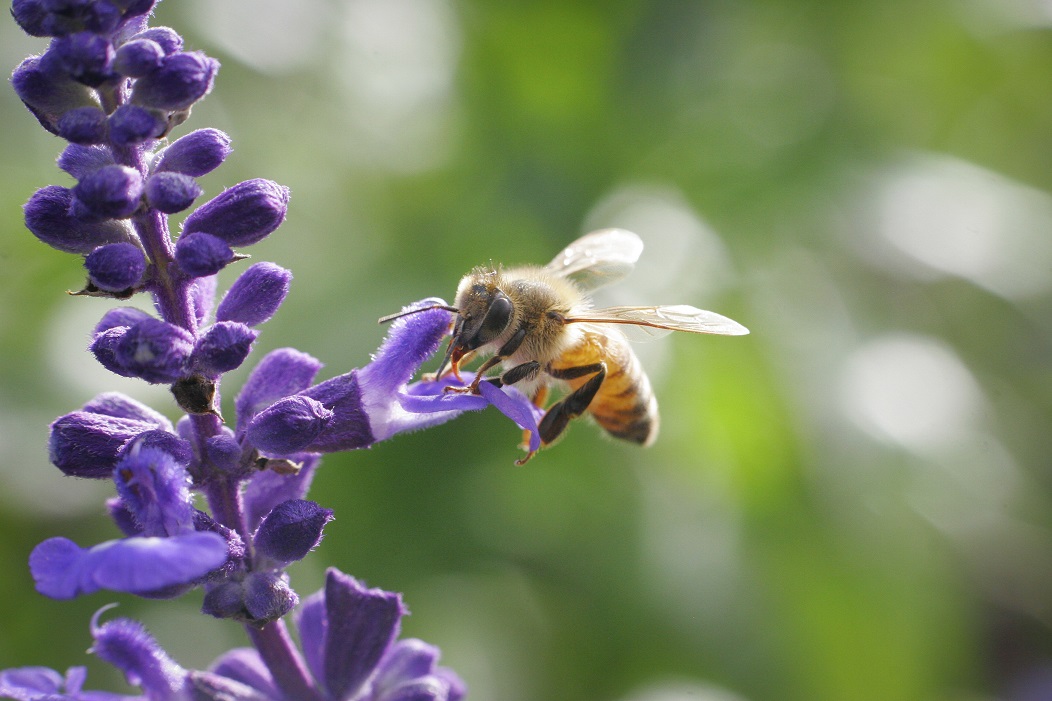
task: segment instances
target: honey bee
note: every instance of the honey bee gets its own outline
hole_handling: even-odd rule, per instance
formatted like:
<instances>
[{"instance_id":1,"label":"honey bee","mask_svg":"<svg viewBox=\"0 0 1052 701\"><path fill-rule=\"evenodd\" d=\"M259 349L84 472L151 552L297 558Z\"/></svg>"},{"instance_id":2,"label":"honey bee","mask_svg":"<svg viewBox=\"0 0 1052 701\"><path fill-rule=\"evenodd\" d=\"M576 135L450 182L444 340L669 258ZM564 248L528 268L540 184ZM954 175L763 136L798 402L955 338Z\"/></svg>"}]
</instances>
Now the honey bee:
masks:
<instances>
[{"instance_id":1,"label":"honey bee","mask_svg":"<svg viewBox=\"0 0 1052 701\"><path fill-rule=\"evenodd\" d=\"M566 387L566 395L548 407L538 426L541 445L546 447L560 437L572 420L587 412L609 435L646 446L654 441L660 427L657 402L649 379L618 325L638 326L653 334L670 331L725 335L748 335L748 329L727 317L686 305L593 307L587 295L600 287L623 278L631 271L643 250L643 242L636 234L620 229L604 229L584 235L565 248L548 265L509 267L494 265L476 267L460 281L453 306L436 305L382 317L380 323L427 309L441 308L456 313L450 342L435 379L451 372L460 380L460 368L477 356L487 356L469 385L446 387L447 391L478 394L481 381L518 387L543 408L552 385ZM500 364L500 374L486 378L486 371ZM532 450L516 464L523 464L533 456Z\"/></svg>"}]
</instances>

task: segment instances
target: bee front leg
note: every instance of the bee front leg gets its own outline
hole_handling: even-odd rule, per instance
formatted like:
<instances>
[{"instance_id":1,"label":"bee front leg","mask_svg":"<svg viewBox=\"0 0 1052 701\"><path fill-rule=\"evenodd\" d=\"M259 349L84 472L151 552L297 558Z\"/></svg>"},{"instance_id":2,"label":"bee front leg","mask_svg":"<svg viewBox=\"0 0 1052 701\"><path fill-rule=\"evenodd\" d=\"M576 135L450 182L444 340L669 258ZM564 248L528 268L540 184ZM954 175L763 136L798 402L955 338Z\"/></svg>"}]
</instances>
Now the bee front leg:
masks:
<instances>
[{"instance_id":1,"label":"bee front leg","mask_svg":"<svg viewBox=\"0 0 1052 701\"><path fill-rule=\"evenodd\" d=\"M569 380L579 378L594 373L594 376L566 397L552 406L542 419L539 425L540 438L545 445L549 444L559 437L566 428L570 420L579 416L586 411L606 377L606 365L602 361L587 365L561 369L547 368L547 372L557 379Z\"/></svg>"}]
</instances>

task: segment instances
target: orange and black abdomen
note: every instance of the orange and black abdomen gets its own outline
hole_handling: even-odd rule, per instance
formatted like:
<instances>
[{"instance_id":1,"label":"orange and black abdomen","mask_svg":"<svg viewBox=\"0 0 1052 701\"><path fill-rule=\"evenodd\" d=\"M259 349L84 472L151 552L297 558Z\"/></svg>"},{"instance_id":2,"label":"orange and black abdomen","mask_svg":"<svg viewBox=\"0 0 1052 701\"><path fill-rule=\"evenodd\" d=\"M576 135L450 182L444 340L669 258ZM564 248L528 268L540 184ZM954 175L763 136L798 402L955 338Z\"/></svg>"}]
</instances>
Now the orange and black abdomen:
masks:
<instances>
[{"instance_id":1,"label":"orange and black abdomen","mask_svg":"<svg viewBox=\"0 0 1052 701\"><path fill-rule=\"evenodd\" d=\"M606 366L606 377L587 409L599 425L615 437L645 445L652 443L657 436L659 421L657 403L648 379L638 359L621 333L600 333L586 330L581 341L564 352L551 366L557 370L592 364L602 360ZM590 375L568 381L573 391L588 381Z\"/></svg>"}]
</instances>

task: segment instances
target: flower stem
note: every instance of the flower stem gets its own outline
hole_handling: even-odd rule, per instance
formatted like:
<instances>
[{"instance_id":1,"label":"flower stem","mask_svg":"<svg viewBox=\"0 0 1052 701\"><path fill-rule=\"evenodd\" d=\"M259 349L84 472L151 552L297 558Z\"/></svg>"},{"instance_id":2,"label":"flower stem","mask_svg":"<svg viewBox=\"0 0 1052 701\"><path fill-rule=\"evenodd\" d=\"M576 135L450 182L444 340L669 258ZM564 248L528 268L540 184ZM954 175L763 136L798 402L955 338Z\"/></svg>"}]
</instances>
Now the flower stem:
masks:
<instances>
[{"instance_id":1,"label":"flower stem","mask_svg":"<svg viewBox=\"0 0 1052 701\"><path fill-rule=\"evenodd\" d=\"M318 689L309 672L303 659L296 649L283 619L279 619L260 628L249 625L245 626L247 633L273 677L274 681L287 698L303 701L324 701L324 694Z\"/></svg>"}]
</instances>

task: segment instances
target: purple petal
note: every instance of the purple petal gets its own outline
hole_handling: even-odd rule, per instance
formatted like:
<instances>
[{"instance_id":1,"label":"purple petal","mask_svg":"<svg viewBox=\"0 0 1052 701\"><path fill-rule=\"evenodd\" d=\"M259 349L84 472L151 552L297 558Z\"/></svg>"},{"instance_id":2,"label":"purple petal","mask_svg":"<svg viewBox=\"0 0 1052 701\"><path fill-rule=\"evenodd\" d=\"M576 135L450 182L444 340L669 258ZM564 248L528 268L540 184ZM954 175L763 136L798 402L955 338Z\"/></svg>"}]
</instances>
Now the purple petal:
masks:
<instances>
[{"instance_id":1,"label":"purple petal","mask_svg":"<svg viewBox=\"0 0 1052 701\"><path fill-rule=\"evenodd\" d=\"M121 617L97 626L99 611L93 621L92 632L94 643L91 650L95 655L121 670L129 683L143 688L146 698L158 701L176 701L187 697L187 671L176 664L139 622Z\"/></svg>"},{"instance_id":2,"label":"purple petal","mask_svg":"<svg viewBox=\"0 0 1052 701\"><path fill-rule=\"evenodd\" d=\"M216 129L199 129L178 139L157 155L158 159L154 168L155 173L167 171L197 177L207 174L219 166L231 152L230 137L223 132Z\"/></svg>"},{"instance_id":3,"label":"purple petal","mask_svg":"<svg viewBox=\"0 0 1052 701\"><path fill-rule=\"evenodd\" d=\"M257 553L270 560L277 566L281 567L304 558L321 540L324 526L334 518L332 510L323 508L314 502L300 499L290 499L274 508L264 519L254 537L254 543Z\"/></svg>"},{"instance_id":4,"label":"purple petal","mask_svg":"<svg viewBox=\"0 0 1052 701\"><path fill-rule=\"evenodd\" d=\"M228 556L227 543L220 535L207 532L195 532L167 538L135 537L107 542L85 549L64 538L52 538L41 543L32 552L29 565L39 592L52 598L66 599L103 589L143 595L176 585L192 583L223 564Z\"/></svg>"},{"instance_id":5,"label":"purple petal","mask_svg":"<svg viewBox=\"0 0 1052 701\"><path fill-rule=\"evenodd\" d=\"M59 695L64 688L65 680L63 676L56 671L45 667L22 667L8 669L0 671L0 697L15 699L19 701L37 701L50 695Z\"/></svg>"},{"instance_id":6,"label":"purple petal","mask_svg":"<svg viewBox=\"0 0 1052 701\"><path fill-rule=\"evenodd\" d=\"M372 362L362 369L361 383L377 393L392 393L407 383L423 363L435 353L444 337L449 333L452 321L451 313L442 309L433 309L394 320L388 333ZM441 299L432 298L408 306L403 311L436 304L445 304Z\"/></svg>"},{"instance_id":7,"label":"purple petal","mask_svg":"<svg viewBox=\"0 0 1052 701\"><path fill-rule=\"evenodd\" d=\"M407 639L398 642L391 648L379 665L374 683L378 690L383 691L431 673L435 668L440 655L438 648L416 639Z\"/></svg>"},{"instance_id":8,"label":"purple petal","mask_svg":"<svg viewBox=\"0 0 1052 701\"><path fill-rule=\"evenodd\" d=\"M119 458L121 450L128 440L144 432L155 428L156 424L81 411L77 411L58 418L50 425L49 450L51 462L63 472L72 476L96 478L110 478Z\"/></svg>"},{"instance_id":9,"label":"purple petal","mask_svg":"<svg viewBox=\"0 0 1052 701\"><path fill-rule=\"evenodd\" d=\"M194 510L190 492L190 479L184 464L180 464L170 453L157 448L143 447L137 442L120 461L115 470L115 481L118 495L141 527L144 536L172 536L193 532L194 520Z\"/></svg>"},{"instance_id":10,"label":"purple petal","mask_svg":"<svg viewBox=\"0 0 1052 701\"><path fill-rule=\"evenodd\" d=\"M324 588L307 597L294 615L304 657L311 672L315 679L324 679L325 653L325 645L327 637L328 623L326 615Z\"/></svg>"},{"instance_id":11,"label":"purple petal","mask_svg":"<svg viewBox=\"0 0 1052 701\"><path fill-rule=\"evenodd\" d=\"M513 421L522 429L531 431L530 440L530 450L535 451L540 449L540 440L537 422L543 414L527 397L517 390L510 387L505 391L489 382L483 381L478 386L482 396L502 413Z\"/></svg>"},{"instance_id":12,"label":"purple petal","mask_svg":"<svg viewBox=\"0 0 1052 701\"><path fill-rule=\"evenodd\" d=\"M191 697L196 701L271 701L281 697L280 692L271 695L260 691L238 681L219 675L208 672L190 671L189 676L189 684L192 689Z\"/></svg>"},{"instance_id":13,"label":"purple petal","mask_svg":"<svg viewBox=\"0 0 1052 701\"><path fill-rule=\"evenodd\" d=\"M324 669L325 685L331 696L338 698L352 697L368 678L397 636L401 617L407 613L398 594L363 587L357 580L334 569L330 569L326 580L325 599L327 626Z\"/></svg>"},{"instance_id":14,"label":"purple petal","mask_svg":"<svg viewBox=\"0 0 1052 701\"><path fill-rule=\"evenodd\" d=\"M273 699L281 698L281 694L275 685L269 670L255 649L249 648L238 648L225 653L213 663L209 671L213 673L241 683L262 693L266 698Z\"/></svg>"},{"instance_id":15,"label":"purple petal","mask_svg":"<svg viewBox=\"0 0 1052 701\"><path fill-rule=\"evenodd\" d=\"M332 412L332 417L315 438L301 449L308 451L326 453L360 448L369 446L376 441L370 425L370 418L366 412L357 379L358 370L330 379L304 391L299 396L315 399Z\"/></svg>"},{"instance_id":16,"label":"purple petal","mask_svg":"<svg viewBox=\"0 0 1052 701\"><path fill-rule=\"evenodd\" d=\"M259 325L270 319L277 310L288 292L292 276L291 272L272 263L262 262L248 267L236 280L220 303L216 311L216 319L220 321L235 321L251 326Z\"/></svg>"},{"instance_id":17,"label":"purple petal","mask_svg":"<svg viewBox=\"0 0 1052 701\"><path fill-rule=\"evenodd\" d=\"M271 181L263 179L253 179L238 184L226 190L191 213L184 222L183 233L203 231L222 238L231 246L243 246L258 242L275 230L285 219L289 197L289 189Z\"/></svg>"}]
</instances>

